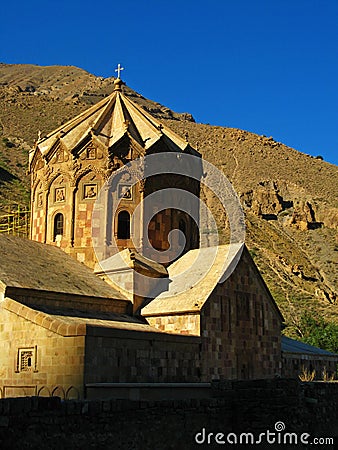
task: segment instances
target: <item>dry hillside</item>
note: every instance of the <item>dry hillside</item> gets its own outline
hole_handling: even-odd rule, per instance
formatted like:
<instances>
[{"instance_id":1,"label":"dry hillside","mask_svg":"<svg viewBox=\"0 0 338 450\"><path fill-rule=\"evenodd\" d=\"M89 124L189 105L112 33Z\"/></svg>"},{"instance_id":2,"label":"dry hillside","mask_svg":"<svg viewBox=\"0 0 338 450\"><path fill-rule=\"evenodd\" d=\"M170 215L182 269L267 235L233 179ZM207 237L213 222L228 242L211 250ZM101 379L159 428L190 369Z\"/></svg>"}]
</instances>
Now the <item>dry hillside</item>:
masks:
<instances>
[{"instance_id":1,"label":"dry hillside","mask_svg":"<svg viewBox=\"0 0 338 450\"><path fill-rule=\"evenodd\" d=\"M231 181L239 195L246 215L247 231L247 244L286 320L288 334L295 336L301 315L306 311L312 311L338 324L337 304L338 288L338 167L299 152L276 141L271 137L260 136L243 130L194 123L191 114L178 114L159 104L146 99L127 87L126 93L154 115L164 121L179 134L188 137L189 141L201 152L204 158L217 166ZM96 77L76 67L17 65L0 64L0 207L3 211L11 204L28 204L29 194L29 182L27 174L27 155L37 136L39 130L44 135L110 93L112 89L112 80ZM210 192L205 192L203 197L218 218L219 227L223 237L224 215Z\"/></svg>"}]
</instances>

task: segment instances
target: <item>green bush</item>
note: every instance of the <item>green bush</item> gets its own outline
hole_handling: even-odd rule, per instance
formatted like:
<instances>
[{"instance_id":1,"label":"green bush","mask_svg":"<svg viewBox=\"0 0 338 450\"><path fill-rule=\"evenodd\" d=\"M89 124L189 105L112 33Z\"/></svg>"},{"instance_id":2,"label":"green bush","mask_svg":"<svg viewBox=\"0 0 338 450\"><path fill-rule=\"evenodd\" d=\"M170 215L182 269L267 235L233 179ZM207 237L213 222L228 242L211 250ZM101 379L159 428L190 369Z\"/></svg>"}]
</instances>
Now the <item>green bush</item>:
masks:
<instances>
[{"instance_id":1,"label":"green bush","mask_svg":"<svg viewBox=\"0 0 338 450\"><path fill-rule=\"evenodd\" d=\"M305 313L301 318L300 323L300 328L302 335L301 340L306 343L320 348L331 352L338 353L338 325L330 322L325 321L322 317L316 317L309 313Z\"/></svg>"}]
</instances>

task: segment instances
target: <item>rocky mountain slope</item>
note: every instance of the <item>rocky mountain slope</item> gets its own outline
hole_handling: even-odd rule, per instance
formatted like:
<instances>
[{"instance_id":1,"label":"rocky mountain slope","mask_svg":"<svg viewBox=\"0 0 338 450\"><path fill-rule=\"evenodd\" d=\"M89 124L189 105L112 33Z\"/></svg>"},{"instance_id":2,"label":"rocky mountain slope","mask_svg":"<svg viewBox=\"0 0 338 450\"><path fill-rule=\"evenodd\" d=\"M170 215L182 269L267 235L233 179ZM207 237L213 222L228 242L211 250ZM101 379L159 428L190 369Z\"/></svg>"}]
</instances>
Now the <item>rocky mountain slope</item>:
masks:
<instances>
[{"instance_id":1,"label":"rocky mountain slope","mask_svg":"<svg viewBox=\"0 0 338 450\"><path fill-rule=\"evenodd\" d=\"M338 300L338 167L327 163L320 158L313 158L275 141L272 137L261 136L242 130L195 123L191 115L186 113L178 114L155 102L148 100L127 87L124 92L154 115L165 122L180 135L187 136L192 145L199 149L204 158L221 169L235 187L245 211L247 230L247 244L286 320L286 333L294 337L302 331L298 328L304 311L310 311L338 324L337 304ZM0 64L0 210L5 211L8 206L14 204L27 205L29 198L29 181L27 173L27 154L40 132L44 135L113 91L112 79L96 77L76 67L17 65ZM225 242L227 234L227 220L217 201L209 192L205 191L203 197L217 218L220 234Z\"/></svg>"}]
</instances>

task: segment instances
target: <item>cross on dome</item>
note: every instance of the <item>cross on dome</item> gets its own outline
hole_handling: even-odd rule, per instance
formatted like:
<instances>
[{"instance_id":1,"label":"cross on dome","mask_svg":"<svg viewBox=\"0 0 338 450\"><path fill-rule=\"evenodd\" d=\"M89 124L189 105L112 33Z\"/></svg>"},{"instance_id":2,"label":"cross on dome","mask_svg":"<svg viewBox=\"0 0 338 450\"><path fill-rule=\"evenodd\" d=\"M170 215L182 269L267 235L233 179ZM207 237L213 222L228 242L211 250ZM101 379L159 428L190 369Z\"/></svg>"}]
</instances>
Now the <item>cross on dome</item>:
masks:
<instances>
[{"instance_id":1,"label":"cross on dome","mask_svg":"<svg viewBox=\"0 0 338 450\"><path fill-rule=\"evenodd\" d=\"M121 79L120 78L120 72L125 69L122 67L121 68L120 62L117 67L117 69L115 69L115 72L117 72L117 78Z\"/></svg>"}]
</instances>

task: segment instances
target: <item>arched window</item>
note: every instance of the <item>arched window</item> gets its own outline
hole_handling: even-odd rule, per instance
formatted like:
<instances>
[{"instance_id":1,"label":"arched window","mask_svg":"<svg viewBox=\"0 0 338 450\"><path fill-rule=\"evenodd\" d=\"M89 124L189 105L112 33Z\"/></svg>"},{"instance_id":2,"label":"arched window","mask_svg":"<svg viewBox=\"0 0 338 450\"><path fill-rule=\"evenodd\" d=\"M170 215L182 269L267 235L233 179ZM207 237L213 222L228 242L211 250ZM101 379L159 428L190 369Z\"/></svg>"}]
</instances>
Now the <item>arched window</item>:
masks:
<instances>
[{"instance_id":1,"label":"arched window","mask_svg":"<svg viewBox=\"0 0 338 450\"><path fill-rule=\"evenodd\" d=\"M118 239L129 239L130 237L130 214L126 211L120 211L118 215L118 219L117 236Z\"/></svg>"},{"instance_id":2,"label":"arched window","mask_svg":"<svg viewBox=\"0 0 338 450\"><path fill-rule=\"evenodd\" d=\"M64 225L64 219L63 214L59 213L55 215L54 222L54 227L53 240L55 243L57 235L58 236L62 236L63 235Z\"/></svg>"}]
</instances>

